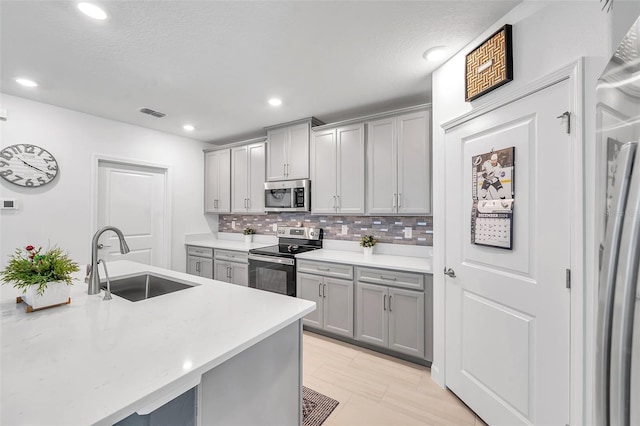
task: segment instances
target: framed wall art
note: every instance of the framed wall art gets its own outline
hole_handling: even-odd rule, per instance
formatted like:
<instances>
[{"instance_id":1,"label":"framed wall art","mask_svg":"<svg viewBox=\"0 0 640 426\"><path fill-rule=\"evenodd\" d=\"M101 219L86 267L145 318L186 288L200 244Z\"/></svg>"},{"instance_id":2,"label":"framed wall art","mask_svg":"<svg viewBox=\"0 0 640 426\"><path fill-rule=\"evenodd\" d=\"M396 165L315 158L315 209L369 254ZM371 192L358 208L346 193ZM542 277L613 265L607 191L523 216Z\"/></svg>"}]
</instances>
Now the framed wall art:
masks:
<instances>
[{"instance_id":1,"label":"framed wall art","mask_svg":"<svg viewBox=\"0 0 640 426\"><path fill-rule=\"evenodd\" d=\"M469 102L505 84L513 79L512 34L512 25L505 25L493 34L480 45L468 54L465 59L465 100Z\"/></svg>"}]
</instances>

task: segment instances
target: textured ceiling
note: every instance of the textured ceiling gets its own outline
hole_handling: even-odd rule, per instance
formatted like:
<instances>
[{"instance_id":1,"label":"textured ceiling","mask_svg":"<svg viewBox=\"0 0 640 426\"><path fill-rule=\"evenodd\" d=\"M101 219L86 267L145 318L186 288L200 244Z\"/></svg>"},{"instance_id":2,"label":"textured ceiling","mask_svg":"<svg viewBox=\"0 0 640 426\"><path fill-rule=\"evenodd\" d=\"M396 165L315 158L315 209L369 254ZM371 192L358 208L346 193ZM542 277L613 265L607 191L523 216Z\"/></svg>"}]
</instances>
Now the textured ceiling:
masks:
<instances>
[{"instance_id":1,"label":"textured ceiling","mask_svg":"<svg viewBox=\"0 0 640 426\"><path fill-rule=\"evenodd\" d=\"M520 1L266 1L104 1L100 3L110 16L107 21L95 21L82 15L72 1L2 1L0 5L0 90L6 93L204 141L224 142L264 134L263 127L314 115L326 122L430 101L430 74L437 66L422 60L422 53L431 46L446 45L452 55L515 6ZM24 88L13 81L18 76L29 76L41 85L35 89ZM138 113L140 107L148 107L168 114L160 119ZM267 100L274 96L282 97L284 104L276 109L268 105ZM182 128L184 123L192 123L197 129L186 135Z\"/></svg>"}]
</instances>

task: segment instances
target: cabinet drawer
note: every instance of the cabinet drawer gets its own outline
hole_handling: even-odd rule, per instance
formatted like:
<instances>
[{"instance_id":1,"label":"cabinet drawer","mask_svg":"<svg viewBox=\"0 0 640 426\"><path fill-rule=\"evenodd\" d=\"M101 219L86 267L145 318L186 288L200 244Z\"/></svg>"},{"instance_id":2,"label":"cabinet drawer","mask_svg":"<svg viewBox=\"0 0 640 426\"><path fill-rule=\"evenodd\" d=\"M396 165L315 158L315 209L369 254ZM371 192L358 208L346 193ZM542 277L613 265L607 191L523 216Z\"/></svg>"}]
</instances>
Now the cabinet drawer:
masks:
<instances>
[{"instance_id":1,"label":"cabinet drawer","mask_svg":"<svg viewBox=\"0 0 640 426\"><path fill-rule=\"evenodd\" d=\"M248 253L246 252L235 251L215 249L215 260L223 260L233 262L244 263L248 263Z\"/></svg>"},{"instance_id":2,"label":"cabinet drawer","mask_svg":"<svg viewBox=\"0 0 640 426\"><path fill-rule=\"evenodd\" d=\"M195 246L188 246L188 253L189 255L193 255L205 257L213 257L213 249L211 248L207 248Z\"/></svg>"},{"instance_id":3,"label":"cabinet drawer","mask_svg":"<svg viewBox=\"0 0 640 426\"><path fill-rule=\"evenodd\" d=\"M391 286L407 288L417 290L424 290L424 275L415 273L400 272L392 270L369 268L364 268L356 267L356 280L360 282L366 282Z\"/></svg>"},{"instance_id":4,"label":"cabinet drawer","mask_svg":"<svg viewBox=\"0 0 640 426\"><path fill-rule=\"evenodd\" d=\"M325 276L349 279L353 279L353 267L349 265L321 262L298 260L297 263L297 272L303 272Z\"/></svg>"}]
</instances>

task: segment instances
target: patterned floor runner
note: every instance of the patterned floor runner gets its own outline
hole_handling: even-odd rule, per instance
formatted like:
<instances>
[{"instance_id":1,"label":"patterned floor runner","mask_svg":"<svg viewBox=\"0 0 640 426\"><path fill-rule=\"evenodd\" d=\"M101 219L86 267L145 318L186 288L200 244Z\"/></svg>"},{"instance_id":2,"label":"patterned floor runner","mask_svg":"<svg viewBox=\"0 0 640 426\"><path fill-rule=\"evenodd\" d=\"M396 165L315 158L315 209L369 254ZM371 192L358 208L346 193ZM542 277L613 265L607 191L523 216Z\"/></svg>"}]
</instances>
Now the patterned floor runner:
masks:
<instances>
[{"instance_id":1,"label":"patterned floor runner","mask_svg":"<svg viewBox=\"0 0 640 426\"><path fill-rule=\"evenodd\" d=\"M338 405L338 401L335 400L308 388L303 386L303 426L320 426L329 416Z\"/></svg>"}]
</instances>

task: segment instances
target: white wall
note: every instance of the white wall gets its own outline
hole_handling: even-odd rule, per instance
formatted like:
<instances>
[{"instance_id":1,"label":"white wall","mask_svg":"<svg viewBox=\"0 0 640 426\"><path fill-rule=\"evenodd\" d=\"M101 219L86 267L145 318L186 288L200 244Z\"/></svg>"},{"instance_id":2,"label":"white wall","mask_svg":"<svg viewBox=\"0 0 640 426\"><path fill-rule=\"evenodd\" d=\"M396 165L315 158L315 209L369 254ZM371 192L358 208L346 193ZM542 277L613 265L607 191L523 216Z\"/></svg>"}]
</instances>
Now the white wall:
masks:
<instances>
[{"instance_id":1,"label":"white wall","mask_svg":"<svg viewBox=\"0 0 640 426\"><path fill-rule=\"evenodd\" d=\"M434 244L434 271L442 271L445 266L444 244L446 239L444 221L437 218L446 217L445 208L444 132L441 125L495 99L500 98L584 57L585 107L576 113L584 132L585 166L585 266L583 283L573 283L584 289L586 314L585 323L585 365L583 370L585 394L577 396L580 403L572 406L572 424L587 424L590 420L592 379L594 308L596 290L596 236L597 228L595 188L602 181L595 172L596 168L595 87L597 79L619 42L640 13L640 1L614 0L613 10L608 13L602 10L603 3L595 0L584 1L533 1L523 2L489 28L433 74L433 124ZM514 81L470 103L464 102L464 56L504 24L512 24L513 30ZM431 376L441 384L445 384L445 315L444 308L445 292L443 274L435 273L434 278L434 361Z\"/></svg>"},{"instance_id":2,"label":"white wall","mask_svg":"<svg viewBox=\"0 0 640 426\"><path fill-rule=\"evenodd\" d=\"M8 120L0 123L0 147L21 143L30 143L41 146L53 154L59 163L60 173L53 182L41 188L24 189L0 179L0 198L16 198L20 205L19 211L2 210L0 216L0 267L4 266L15 249L30 244L46 247L49 243L62 247L81 265L90 262L90 241L96 229L92 229L92 163L98 155L164 165L168 166L172 189L171 234L171 269L185 271L184 234L217 232L217 217L203 215L203 149L210 146L204 143L155 131L1 93L0 108L8 110Z\"/></svg>"}]
</instances>

